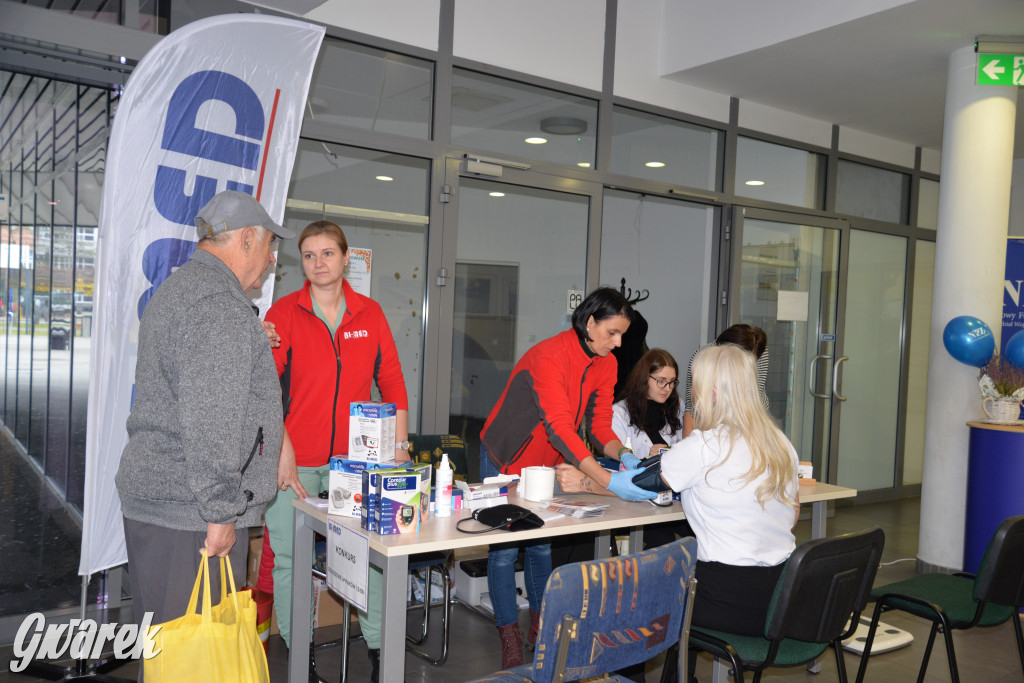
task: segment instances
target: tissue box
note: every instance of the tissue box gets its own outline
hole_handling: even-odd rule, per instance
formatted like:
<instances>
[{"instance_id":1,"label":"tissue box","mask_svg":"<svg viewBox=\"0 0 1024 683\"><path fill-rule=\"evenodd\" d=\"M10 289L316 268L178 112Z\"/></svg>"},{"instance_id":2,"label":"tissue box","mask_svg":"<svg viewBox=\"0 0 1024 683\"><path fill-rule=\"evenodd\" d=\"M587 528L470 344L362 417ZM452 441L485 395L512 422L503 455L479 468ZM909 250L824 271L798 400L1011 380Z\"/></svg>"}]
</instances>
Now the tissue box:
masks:
<instances>
[{"instance_id":1,"label":"tissue box","mask_svg":"<svg viewBox=\"0 0 1024 683\"><path fill-rule=\"evenodd\" d=\"M351 402L350 407L349 430L349 447L348 458L355 460L377 463L394 460L397 406L393 403L367 402Z\"/></svg>"},{"instance_id":2,"label":"tissue box","mask_svg":"<svg viewBox=\"0 0 1024 683\"><path fill-rule=\"evenodd\" d=\"M475 510L487 507L493 507L508 502L508 485L494 483L469 485L462 481L455 481L455 486L462 494L462 506L471 510Z\"/></svg>"},{"instance_id":3,"label":"tissue box","mask_svg":"<svg viewBox=\"0 0 1024 683\"><path fill-rule=\"evenodd\" d=\"M362 497L362 475L363 471L380 467L383 463L369 463L362 461L337 457L330 458L329 483L328 514L359 518L361 517ZM393 466L393 462L388 462L385 466Z\"/></svg>"},{"instance_id":4,"label":"tissue box","mask_svg":"<svg viewBox=\"0 0 1024 683\"><path fill-rule=\"evenodd\" d=\"M430 492L431 467L428 463L381 469L365 469L362 474L363 499L360 514L362 528L384 535L417 532L420 521L427 518Z\"/></svg>"},{"instance_id":5,"label":"tissue box","mask_svg":"<svg viewBox=\"0 0 1024 683\"><path fill-rule=\"evenodd\" d=\"M817 483L813 477L813 463L802 461L798 463L798 473L799 483L808 485Z\"/></svg>"}]
</instances>

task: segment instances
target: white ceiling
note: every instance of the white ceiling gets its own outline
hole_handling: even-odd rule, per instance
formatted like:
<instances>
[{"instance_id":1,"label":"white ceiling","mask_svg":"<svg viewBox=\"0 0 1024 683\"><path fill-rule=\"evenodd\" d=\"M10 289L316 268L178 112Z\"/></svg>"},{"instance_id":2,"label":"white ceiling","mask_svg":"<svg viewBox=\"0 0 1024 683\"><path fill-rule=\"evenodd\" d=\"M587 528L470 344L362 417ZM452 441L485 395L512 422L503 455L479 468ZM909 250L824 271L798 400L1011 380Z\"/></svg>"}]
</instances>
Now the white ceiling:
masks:
<instances>
[{"instance_id":1,"label":"white ceiling","mask_svg":"<svg viewBox=\"0 0 1024 683\"><path fill-rule=\"evenodd\" d=\"M813 14L830 5L840 10L837 0L786 0L778 4L775 16L761 8L758 16L742 11L752 0L666 0L670 6L664 31L666 41L694 32L694 22L686 22L688 10L700 5L702 42L718 40L720 45L735 45L726 55L702 64L691 54L683 57L675 45L667 53L664 76L681 82L927 148L941 148L947 58L955 50L972 44L979 35L1024 36L1024 0L917 0L820 29L805 21L807 32L794 36L792 14L801 5ZM763 34L779 36L777 41L760 40L766 46L742 52L744 41L735 40L736 32L750 31L753 23ZM1024 157L1024 89L1019 89L1015 157Z\"/></svg>"}]
</instances>

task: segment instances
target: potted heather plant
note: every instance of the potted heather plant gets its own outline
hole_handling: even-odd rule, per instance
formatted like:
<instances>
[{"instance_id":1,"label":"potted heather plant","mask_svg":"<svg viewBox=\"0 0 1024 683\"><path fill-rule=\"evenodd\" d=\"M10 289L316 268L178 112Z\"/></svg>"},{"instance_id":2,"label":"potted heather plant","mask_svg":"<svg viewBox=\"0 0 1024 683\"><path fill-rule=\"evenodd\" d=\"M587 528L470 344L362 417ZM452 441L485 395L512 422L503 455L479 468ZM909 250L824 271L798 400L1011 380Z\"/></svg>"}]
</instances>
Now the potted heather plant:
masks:
<instances>
[{"instance_id":1,"label":"potted heather plant","mask_svg":"<svg viewBox=\"0 0 1024 683\"><path fill-rule=\"evenodd\" d=\"M984 411L993 422L1019 422L1021 404L1024 399L1024 369L996 353L985 365L981 366L979 376L979 385L982 394Z\"/></svg>"}]
</instances>

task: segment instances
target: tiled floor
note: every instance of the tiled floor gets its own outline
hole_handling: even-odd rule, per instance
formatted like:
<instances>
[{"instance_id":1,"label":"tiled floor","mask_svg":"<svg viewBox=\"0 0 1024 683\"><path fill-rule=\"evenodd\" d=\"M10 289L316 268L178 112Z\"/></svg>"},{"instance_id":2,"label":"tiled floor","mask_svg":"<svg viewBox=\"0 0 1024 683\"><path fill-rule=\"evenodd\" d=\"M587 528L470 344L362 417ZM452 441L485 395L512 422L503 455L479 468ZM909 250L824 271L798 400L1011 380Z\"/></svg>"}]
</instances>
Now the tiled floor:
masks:
<instances>
[{"instance_id":1,"label":"tiled floor","mask_svg":"<svg viewBox=\"0 0 1024 683\"><path fill-rule=\"evenodd\" d=\"M913 575L919 527L919 500L840 507L828 524L830 534L862 529L874 525L881 526L887 535L883 562L890 563L879 570L877 582L886 583ZM493 623L459 605L453 609L452 642L448 663L435 667L408 655L406 681L443 682L465 681L499 669L499 643ZM961 677L964 682L1018 683L1024 679L1015 650L1012 626L1008 623L993 629L980 629L955 634ZM885 622L912 632L916 640L909 648L873 657L868 673L868 681L883 683L900 683L915 679L927 634L927 627L923 622L896 612L885 616ZM835 664L830 655L823 660L823 673L815 676L802 669L773 670L764 679L777 682L835 680ZM318 649L316 656L322 678L332 683L339 681L340 655L339 645ZM365 647L360 640L352 643L348 681L362 683L368 680L369 667ZM274 635L270 641L269 658L272 682L286 682L286 652L282 641ZM949 681L944 648L940 641L933 653L926 681ZM0 645L0 683L30 682L44 679L12 674L6 670L12 647ZM700 681L711 681L711 660L702 658L697 666ZM111 673L130 679L135 679L137 665L129 664ZM318 631L317 641L339 637L340 626ZM647 681L658 681L660 672L655 663L648 663ZM798 527L798 538L803 540L809 537L809 522L803 520ZM853 677L857 664L856 657L846 654L848 673ZM12 580L6 573L17 569L4 561L5 581Z\"/></svg>"}]
</instances>

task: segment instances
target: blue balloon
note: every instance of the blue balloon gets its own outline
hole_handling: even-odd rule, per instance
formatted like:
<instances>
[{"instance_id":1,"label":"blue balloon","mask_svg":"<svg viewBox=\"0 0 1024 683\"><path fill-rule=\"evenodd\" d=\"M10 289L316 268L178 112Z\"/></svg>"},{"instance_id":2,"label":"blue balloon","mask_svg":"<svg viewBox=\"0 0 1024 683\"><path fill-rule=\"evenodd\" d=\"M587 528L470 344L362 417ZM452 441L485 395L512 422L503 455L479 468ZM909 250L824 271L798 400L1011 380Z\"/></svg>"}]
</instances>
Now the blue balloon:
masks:
<instances>
[{"instance_id":1,"label":"blue balloon","mask_svg":"<svg viewBox=\"0 0 1024 683\"><path fill-rule=\"evenodd\" d=\"M961 362L974 367L980 367L989 361L995 352L995 341L991 330L985 322L973 316L959 316L952 319L944 328L943 337L944 346L951 356Z\"/></svg>"},{"instance_id":2,"label":"blue balloon","mask_svg":"<svg viewBox=\"0 0 1024 683\"><path fill-rule=\"evenodd\" d=\"M1012 363L1019 367L1024 367L1024 330L1020 330L1011 336L1006 345L1003 356Z\"/></svg>"}]
</instances>

